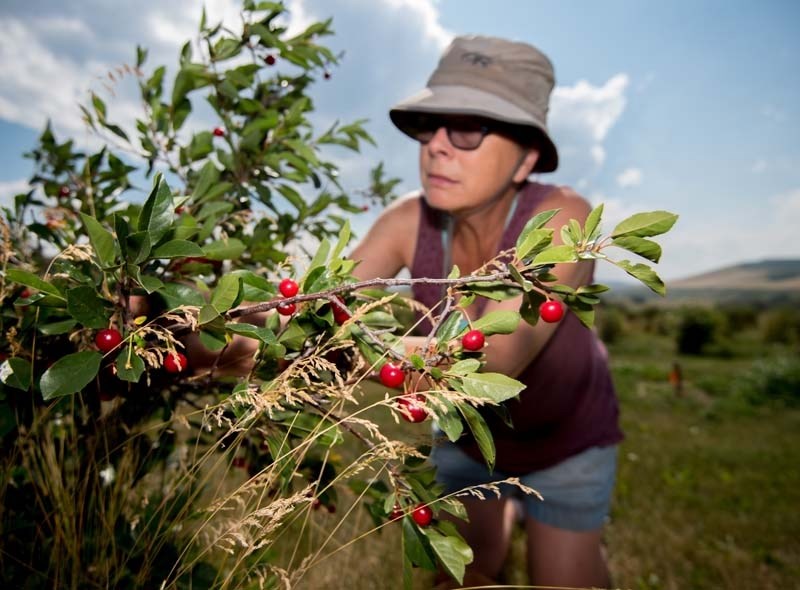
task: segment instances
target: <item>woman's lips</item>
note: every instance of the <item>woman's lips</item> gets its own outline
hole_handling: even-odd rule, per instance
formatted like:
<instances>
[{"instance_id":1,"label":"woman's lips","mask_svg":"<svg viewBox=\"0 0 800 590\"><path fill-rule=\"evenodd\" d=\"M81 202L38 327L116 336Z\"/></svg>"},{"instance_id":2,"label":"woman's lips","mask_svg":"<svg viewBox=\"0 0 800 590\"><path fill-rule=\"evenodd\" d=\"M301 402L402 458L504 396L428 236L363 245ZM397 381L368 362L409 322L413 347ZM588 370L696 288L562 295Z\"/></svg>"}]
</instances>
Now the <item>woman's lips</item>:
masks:
<instances>
[{"instance_id":1,"label":"woman's lips","mask_svg":"<svg viewBox=\"0 0 800 590\"><path fill-rule=\"evenodd\" d=\"M444 188L449 187L457 183L457 181L445 176L433 174L428 174L427 178L429 186L434 187Z\"/></svg>"}]
</instances>

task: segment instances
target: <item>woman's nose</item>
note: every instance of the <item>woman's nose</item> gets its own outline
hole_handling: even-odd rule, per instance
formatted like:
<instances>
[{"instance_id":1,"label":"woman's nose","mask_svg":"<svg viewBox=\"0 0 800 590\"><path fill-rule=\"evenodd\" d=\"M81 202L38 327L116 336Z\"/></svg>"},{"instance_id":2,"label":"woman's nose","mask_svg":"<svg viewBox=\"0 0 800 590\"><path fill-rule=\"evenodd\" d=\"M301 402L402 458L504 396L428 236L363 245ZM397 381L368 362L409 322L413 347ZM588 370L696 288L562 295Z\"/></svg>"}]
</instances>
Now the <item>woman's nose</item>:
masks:
<instances>
[{"instance_id":1,"label":"woman's nose","mask_svg":"<svg viewBox=\"0 0 800 590\"><path fill-rule=\"evenodd\" d=\"M440 126L435 132L428 144L428 148L434 151L452 150L452 145L449 140L446 127Z\"/></svg>"}]
</instances>

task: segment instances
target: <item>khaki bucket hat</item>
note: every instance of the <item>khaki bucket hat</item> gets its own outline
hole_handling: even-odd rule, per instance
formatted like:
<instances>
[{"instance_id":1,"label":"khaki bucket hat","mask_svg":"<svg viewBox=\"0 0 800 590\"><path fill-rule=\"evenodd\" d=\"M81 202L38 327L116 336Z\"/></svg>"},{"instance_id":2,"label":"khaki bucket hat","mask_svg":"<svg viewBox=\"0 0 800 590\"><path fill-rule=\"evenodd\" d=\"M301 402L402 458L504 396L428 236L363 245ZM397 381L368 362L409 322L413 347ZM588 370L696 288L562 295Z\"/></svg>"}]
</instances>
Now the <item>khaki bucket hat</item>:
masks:
<instances>
[{"instance_id":1,"label":"khaki bucket hat","mask_svg":"<svg viewBox=\"0 0 800 590\"><path fill-rule=\"evenodd\" d=\"M455 38L445 51L424 90L400 102L390 110L390 119L402 131L408 134L413 125L415 114L421 113L473 115L528 129L541 150L534 172L551 172L559 166L557 150L547 131L546 120L550 96L555 82L553 66L547 56L530 44L483 36L463 36Z\"/></svg>"}]
</instances>

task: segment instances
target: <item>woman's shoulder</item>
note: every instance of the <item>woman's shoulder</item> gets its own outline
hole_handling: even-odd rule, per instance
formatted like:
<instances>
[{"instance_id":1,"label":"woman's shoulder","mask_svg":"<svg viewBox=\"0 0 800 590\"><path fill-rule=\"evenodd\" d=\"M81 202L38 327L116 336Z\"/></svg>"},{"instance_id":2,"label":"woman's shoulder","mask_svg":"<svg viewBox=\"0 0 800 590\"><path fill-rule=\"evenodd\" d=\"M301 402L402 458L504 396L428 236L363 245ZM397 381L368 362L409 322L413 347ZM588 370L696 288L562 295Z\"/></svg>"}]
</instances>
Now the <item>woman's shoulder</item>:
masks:
<instances>
[{"instance_id":1,"label":"woman's shoulder","mask_svg":"<svg viewBox=\"0 0 800 590\"><path fill-rule=\"evenodd\" d=\"M592 208L588 201L571 187L564 185L550 185L548 190L537 204L532 214L553 209L559 209L564 213L568 213L572 217L580 219L584 218L588 215Z\"/></svg>"}]
</instances>

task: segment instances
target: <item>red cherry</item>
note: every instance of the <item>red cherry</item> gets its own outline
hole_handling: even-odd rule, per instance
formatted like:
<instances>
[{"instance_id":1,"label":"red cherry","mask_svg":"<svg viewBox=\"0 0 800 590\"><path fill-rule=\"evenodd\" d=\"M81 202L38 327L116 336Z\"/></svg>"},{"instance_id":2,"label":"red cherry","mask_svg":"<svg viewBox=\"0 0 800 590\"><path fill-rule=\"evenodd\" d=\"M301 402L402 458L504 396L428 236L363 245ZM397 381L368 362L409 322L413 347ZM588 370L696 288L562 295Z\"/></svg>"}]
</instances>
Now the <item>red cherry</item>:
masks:
<instances>
[{"instance_id":1,"label":"red cherry","mask_svg":"<svg viewBox=\"0 0 800 590\"><path fill-rule=\"evenodd\" d=\"M62 185L59 189L59 196L61 197L65 197L69 196L71 192L69 187L68 186Z\"/></svg>"},{"instance_id":2,"label":"red cherry","mask_svg":"<svg viewBox=\"0 0 800 590\"><path fill-rule=\"evenodd\" d=\"M560 301L550 300L542 303L539 308L539 313L542 320L549 323L554 323L559 321L563 317L564 311L563 305Z\"/></svg>"},{"instance_id":3,"label":"red cherry","mask_svg":"<svg viewBox=\"0 0 800 590\"><path fill-rule=\"evenodd\" d=\"M217 137L221 137L225 136L225 129L221 127L215 127L213 130L213 135Z\"/></svg>"},{"instance_id":4,"label":"red cherry","mask_svg":"<svg viewBox=\"0 0 800 590\"><path fill-rule=\"evenodd\" d=\"M462 348L469 351L477 351L483 348L485 344L485 337L482 331L477 329L474 329L467 332L462 338Z\"/></svg>"},{"instance_id":5,"label":"red cherry","mask_svg":"<svg viewBox=\"0 0 800 590\"><path fill-rule=\"evenodd\" d=\"M117 347L122 341L122 337L119 331L113 328L109 328L107 329L103 329L98 331L95 337L95 343L97 347L101 352L106 353Z\"/></svg>"},{"instance_id":6,"label":"red cherry","mask_svg":"<svg viewBox=\"0 0 800 590\"><path fill-rule=\"evenodd\" d=\"M318 510L322 505L321 501L319 498L315 498L312 502L312 507L314 510Z\"/></svg>"},{"instance_id":7,"label":"red cherry","mask_svg":"<svg viewBox=\"0 0 800 590\"><path fill-rule=\"evenodd\" d=\"M185 370L188 366L188 359L183 353L177 352L171 352L164 360L163 366L166 371L172 373L179 373Z\"/></svg>"},{"instance_id":8,"label":"red cherry","mask_svg":"<svg viewBox=\"0 0 800 590\"><path fill-rule=\"evenodd\" d=\"M365 212L369 211L369 207L368 205L364 205L361 207L361 211Z\"/></svg>"},{"instance_id":9,"label":"red cherry","mask_svg":"<svg viewBox=\"0 0 800 590\"><path fill-rule=\"evenodd\" d=\"M402 507L396 503L393 507L391 512L389 515L389 519L392 521L402 518L404 514Z\"/></svg>"},{"instance_id":10,"label":"red cherry","mask_svg":"<svg viewBox=\"0 0 800 590\"><path fill-rule=\"evenodd\" d=\"M266 64L271 66L275 64L276 63L276 59L274 55L270 54L266 55L268 56L265 56L264 60Z\"/></svg>"},{"instance_id":11,"label":"red cherry","mask_svg":"<svg viewBox=\"0 0 800 590\"><path fill-rule=\"evenodd\" d=\"M330 504L326 506L328 513L333 514L336 512L336 507L334 504Z\"/></svg>"},{"instance_id":12,"label":"red cherry","mask_svg":"<svg viewBox=\"0 0 800 590\"><path fill-rule=\"evenodd\" d=\"M417 525L421 527L427 527L432 521L433 517L433 513L430 507L423 504L419 504L412 512L412 518Z\"/></svg>"},{"instance_id":13,"label":"red cherry","mask_svg":"<svg viewBox=\"0 0 800 590\"><path fill-rule=\"evenodd\" d=\"M277 310L279 314L286 316L290 316L295 313L296 309L296 304L292 302L282 302L277 306Z\"/></svg>"},{"instance_id":14,"label":"red cherry","mask_svg":"<svg viewBox=\"0 0 800 590\"><path fill-rule=\"evenodd\" d=\"M398 404L401 408L401 414L404 419L412 423L418 423L423 421L427 418L428 413L424 405L424 396L418 395L414 396L410 395L406 395L398 398Z\"/></svg>"},{"instance_id":15,"label":"red cherry","mask_svg":"<svg viewBox=\"0 0 800 590\"><path fill-rule=\"evenodd\" d=\"M29 298L32 294L31 290L28 288L24 288L20 295L21 298Z\"/></svg>"},{"instance_id":16,"label":"red cherry","mask_svg":"<svg viewBox=\"0 0 800 590\"><path fill-rule=\"evenodd\" d=\"M232 462L232 466L236 468L245 468L247 464L245 458L243 457L235 457Z\"/></svg>"},{"instance_id":17,"label":"red cherry","mask_svg":"<svg viewBox=\"0 0 800 590\"><path fill-rule=\"evenodd\" d=\"M380 381L385 387L396 388L402 385L405 380L405 374L399 366L387 361L380 370Z\"/></svg>"},{"instance_id":18,"label":"red cherry","mask_svg":"<svg viewBox=\"0 0 800 590\"><path fill-rule=\"evenodd\" d=\"M346 308L344 299L338 295L337 298L341 305L333 304L333 316L334 320L337 325L341 325L345 323L351 316L350 311Z\"/></svg>"},{"instance_id":19,"label":"red cherry","mask_svg":"<svg viewBox=\"0 0 800 590\"><path fill-rule=\"evenodd\" d=\"M299 288L298 284L293 280L289 278L286 278L281 281L279 285L279 289L281 293L284 297L292 297L298 294Z\"/></svg>"},{"instance_id":20,"label":"red cherry","mask_svg":"<svg viewBox=\"0 0 800 590\"><path fill-rule=\"evenodd\" d=\"M181 205L182 206L178 206L175 210L175 213L179 215L183 213L185 209L185 207Z\"/></svg>"}]
</instances>

